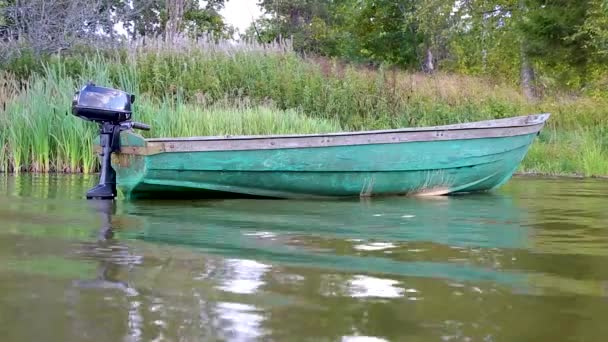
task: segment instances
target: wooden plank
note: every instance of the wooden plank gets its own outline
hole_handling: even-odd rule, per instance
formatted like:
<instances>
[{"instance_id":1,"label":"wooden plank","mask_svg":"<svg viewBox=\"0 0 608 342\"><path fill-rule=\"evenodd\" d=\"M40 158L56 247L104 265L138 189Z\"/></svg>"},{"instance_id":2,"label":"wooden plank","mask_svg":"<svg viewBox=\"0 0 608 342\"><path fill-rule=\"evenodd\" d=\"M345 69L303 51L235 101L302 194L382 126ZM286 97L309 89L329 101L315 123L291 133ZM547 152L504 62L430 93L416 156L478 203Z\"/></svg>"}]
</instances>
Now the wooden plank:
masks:
<instances>
[{"instance_id":1,"label":"wooden plank","mask_svg":"<svg viewBox=\"0 0 608 342\"><path fill-rule=\"evenodd\" d=\"M148 144L162 144L162 148L155 145L153 150L168 152L225 151L271 149L314 148L323 147L378 144L389 144L415 142L477 139L516 136L537 133L543 125L530 126L506 128L496 128L465 130L431 131L388 133L369 135L314 136L270 138L240 139L165 141L167 142L152 141Z\"/></svg>"},{"instance_id":2,"label":"wooden plank","mask_svg":"<svg viewBox=\"0 0 608 342\"><path fill-rule=\"evenodd\" d=\"M272 138L272 139L281 138L327 137L353 136L366 135L372 135L390 133L404 133L455 130L469 130L493 128L510 128L543 125L549 117L549 113L515 117L503 119L481 121L469 123L439 126L435 126L416 128L404 128L388 130L361 131L353 132L343 132L320 134L304 134L282 135L267 135L245 136L209 136L170 138L157 138L147 139L148 142L200 141L236 139L240 140L243 139L247 140L251 139Z\"/></svg>"},{"instance_id":3,"label":"wooden plank","mask_svg":"<svg viewBox=\"0 0 608 342\"><path fill-rule=\"evenodd\" d=\"M139 146L120 146L120 154L131 155L139 155L144 156L158 154L164 152L164 144L149 144L146 146L141 147ZM99 154L103 151L100 145L94 145L94 152Z\"/></svg>"}]
</instances>

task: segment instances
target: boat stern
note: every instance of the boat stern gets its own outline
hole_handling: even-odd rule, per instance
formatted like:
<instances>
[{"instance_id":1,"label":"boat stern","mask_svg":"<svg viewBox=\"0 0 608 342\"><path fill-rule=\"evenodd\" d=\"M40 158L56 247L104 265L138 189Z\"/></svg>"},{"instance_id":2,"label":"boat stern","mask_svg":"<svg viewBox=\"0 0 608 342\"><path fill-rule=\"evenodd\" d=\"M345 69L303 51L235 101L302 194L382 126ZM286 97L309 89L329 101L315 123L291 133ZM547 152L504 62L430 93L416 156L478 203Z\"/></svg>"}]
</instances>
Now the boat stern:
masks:
<instances>
[{"instance_id":1,"label":"boat stern","mask_svg":"<svg viewBox=\"0 0 608 342\"><path fill-rule=\"evenodd\" d=\"M112 155L112 166L116 173L117 187L128 199L134 189L141 185L145 176L146 170L146 157L148 149L147 142L142 136L131 131L124 131L120 133L120 150Z\"/></svg>"}]
</instances>

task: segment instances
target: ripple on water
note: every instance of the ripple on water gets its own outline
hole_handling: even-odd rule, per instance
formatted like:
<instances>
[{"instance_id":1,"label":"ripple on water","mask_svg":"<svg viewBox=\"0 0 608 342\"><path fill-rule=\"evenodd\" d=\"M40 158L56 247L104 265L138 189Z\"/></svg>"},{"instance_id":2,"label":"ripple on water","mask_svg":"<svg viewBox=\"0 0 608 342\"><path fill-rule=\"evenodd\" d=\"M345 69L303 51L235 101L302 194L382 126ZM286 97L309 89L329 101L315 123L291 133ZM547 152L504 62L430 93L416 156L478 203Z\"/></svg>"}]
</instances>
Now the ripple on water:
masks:
<instances>
[{"instance_id":1,"label":"ripple on water","mask_svg":"<svg viewBox=\"0 0 608 342\"><path fill-rule=\"evenodd\" d=\"M275 238L277 235L274 233L265 231L262 231L258 232L248 232L243 234L246 236L250 236L262 238Z\"/></svg>"},{"instance_id":2,"label":"ripple on water","mask_svg":"<svg viewBox=\"0 0 608 342\"><path fill-rule=\"evenodd\" d=\"M82 333L95 340L121 340L124 333L132 340L195 340L251 341L296 339L365 342L419 340L601 340L607 334L602 318L608 294L608 248L606 198L608 182L591 184L538 182L515 182L502 194L445 197L439 200L396 198L359 201L270 201L266 200L188 201L117 201L116 212L109 214L117 232L111 241L99 242L98 211L84 201L32 199L38 193L12 186L10 181L0 182L12 195L0 200L0 272L0 325L5 340L27 340L34 336L66 336L65 342L82 340ZM43 192L59 198L67 197L62 186L52 186ZM73 193L81 197L89 184ZM28 320L19 319L19 311L28 313Z\"/></svg>"},{"instance_id":3,"label":"ripple on water","mask_svg":"<svg viewBox=\"0 0 608 342\"><path fill-rule=\"evenodd\" d=\"M341 340L343 342L387 342L388 340L382 338L370 336L365 336L357 335L355 336L343 336Z\"/></svg>"},{"instance_id":4,"label":"ripple on water","mask_svg":"<svg viewBox=\"0 0 608 342\"><path fill-rule=\"evenodd\" d=\"M256 292L264 283L262 278L267 271L272 267L270 266L253 260L237 259L226 260L226 275L222 283L218 288L223 291L241 294L251 294Z\"/></svg>"},{"instance_id":5,"label":"ripple on water","mask_svg":"<svg viewBox=\"0 0 608 342\"><path fill-rule=\"evenodd\" d=\"M394 244L389 242L372 242L374 243L369 243L356 245L355 244L354 249L364 251L376 251L388 249L398 247Z\"/></svg>"},{"instance_id":6,"label":"ripple on water","mask_svg":"<svg viewBox=\"0 0 608 342\"><path fill-rule=\"evenodd\" d=\"M230 302L221 302L216 305L215 311L219 317L219 327L223 334L222 338L232 341L250 341L258 338L264 333L261 327L264 317L259 313L259 309L254 306L246 304Z\"/></svg>"},{"instance_id":7,"label":"ripple on water","mask_svg":"<svg viewBox=\"0 0 608 342\"><path fill-rule=\"evenodd\" d=\"M402 297L405 292L404 288L398 287L399 282L391 279L384 279L361 275L355 275L348 283L349 293L351 297L368 297L391 298L395 298Z\"/></svg>"}]
</instances>

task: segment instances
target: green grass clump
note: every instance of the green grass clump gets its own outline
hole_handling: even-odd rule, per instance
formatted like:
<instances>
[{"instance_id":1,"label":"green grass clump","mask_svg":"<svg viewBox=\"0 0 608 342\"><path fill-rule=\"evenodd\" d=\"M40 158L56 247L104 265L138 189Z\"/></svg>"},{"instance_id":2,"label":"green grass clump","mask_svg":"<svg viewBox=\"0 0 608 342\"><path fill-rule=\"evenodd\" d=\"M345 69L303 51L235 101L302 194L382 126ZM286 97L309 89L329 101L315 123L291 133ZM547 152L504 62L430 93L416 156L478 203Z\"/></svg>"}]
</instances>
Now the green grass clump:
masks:
<instances>
[{"instance_id":1,"label":"green grass clump","mask_svg":"<svg viewBox=\"0 0 608 342\"><path fill-rule=\"evenodd\" d=\"M575 175L588 177L608 175L608 133L605 128L600 127L592 128L581 128L576 130L566 131L551 129L543 131L540 136L532 146L522 164L520 171L527 173L538 173L552 175Z\"/></svg>"},{"instance_id":2,"label":"green grass clump","mask_svg":"<svg viewBox=\"0 0 608 342\"><path fill-rule=\"evenodd\" d=\"M174 137L228 135L259 135L282 134L315 133L323 133L341 131L340 125L334 121L317 118L311 118L293 109L281 111L270 107L243 105L239 107L232 106L216 105L209 107L199 107L182 102L162 101L156 102L147 99L137 106L138 114L137 119L152 125L153 130L144 134L149 137Z\"/></svg>"},{"instance_id":3,"label":"green grass clump","mask_svg":"<svg viewBox=\"0 0 608 342\"><path fill-rule=\"evenodd\" d=\"M94 60L84 66L82 77L74 78L66 74L62 64L54 64L45 69L45 76L35 75L29 78L21 91L14 83L5 83L4 93L0 93L5 104L0 111L0 165L0 171L61 172L94 172L97 167L97 160L92 148L97 126L79 119L70 114L72 97L76 88L88 79L95 79L99 85L119 86L137 92L137 79L129 69L122 69L118 84L110 82L107 64ZM269 106L254 105L243 102L238 106L224 106L217 104L206 107L185 103L182 97L168 98L157 100L148 96L142 96L137 100L135 109L138 120L151 124L155 129L147 136L164 137L203 135L218 135L314 133L342 131L338 122L320 118L311 118L294 109L282 111Z\"/></svg>"}]
</instances>

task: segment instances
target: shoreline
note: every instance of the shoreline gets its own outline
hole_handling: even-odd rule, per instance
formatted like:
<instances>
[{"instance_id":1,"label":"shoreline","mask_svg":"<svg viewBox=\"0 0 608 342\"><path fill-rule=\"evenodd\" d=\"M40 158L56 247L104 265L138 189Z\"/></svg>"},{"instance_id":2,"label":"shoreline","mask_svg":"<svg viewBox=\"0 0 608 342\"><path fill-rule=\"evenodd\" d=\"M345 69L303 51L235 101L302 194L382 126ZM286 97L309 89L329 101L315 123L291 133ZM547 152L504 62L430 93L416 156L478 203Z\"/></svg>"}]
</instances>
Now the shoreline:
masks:
<instances>
[{"instance_id":1,"label":"shoreline","mask_svg":"<svg viewBox=\"0 0 608 342\"><path fill-rule=\"evenodd\" d=\"M608 180L608 175L595 176L584 176L580 174L559 174L536 172L530 172L525 171L521 172L515 172L511 178L535 178L558 179L589 179ZM57 171L41 172L30 171L12 172L0 171L0 175L8 175L12 176L27 175L74 175L91 176L95 176L99 175L99 172L88 173L82 172L55 172Z\"/></svg>"},{"instance_id":2,"label":"shoreline","mask_svg":"<svg viewBox=\"0 0 608 342\"><path fill-rule=\"evenodd\" d=\"M517 172L513 174L513 177L524 178L552 178L575 179L601 179L608 180L608 175L604 175L598 176L595 175L591 176L585 176L581 174L567 174L569 173L561 174L546 173L536 172Z\"/></svg>"},{"instance_id":3,"label":"shoreline","mask_svg":"<svg viewBox=\"0 0 608 342\"><path fill-rule=\"evenodd\" d=\"M82 75L114 88L137 89L137 107L135 119L153 125L153 131L144 137L175 137L227 135L258 135L342 132L437 126L519 116L534 113L551 112L551 117L518 168L517 176L584 178L608 178L608 99L583 95L564 97L558 93L548 94L539 102L529 103L514 86L507 84L497 84L484 77L442 72L432 77L404 70L388 74L383 69L370 72L351 67L345 71L323 69L317 64L291 53L272 53L265 56L244 52L233 55L213 54L203 51L196 54L173 52L160 57L145 51L134 56L134 63L125 66L118 60L108 57L98 60L68 56L49 60L44 69L27 79L27 87L22 89L14 76L6 75L2 79L9 85L0 96L7 105L0 112L6 118L0 122L0 140L5 147L0 150L0 168L10 172L15 164L22 170L41 172L93 173L97 168L97 157L91 148L96 135L94 127L68 114L74 91L80 84ZM174 85L175 89L158 86L157 78Z\"/></svg>"}]
</instances>

